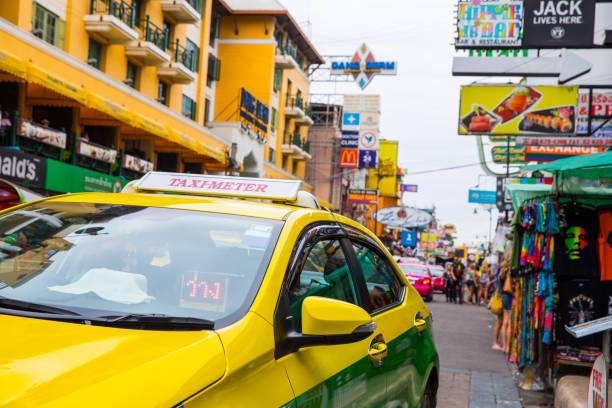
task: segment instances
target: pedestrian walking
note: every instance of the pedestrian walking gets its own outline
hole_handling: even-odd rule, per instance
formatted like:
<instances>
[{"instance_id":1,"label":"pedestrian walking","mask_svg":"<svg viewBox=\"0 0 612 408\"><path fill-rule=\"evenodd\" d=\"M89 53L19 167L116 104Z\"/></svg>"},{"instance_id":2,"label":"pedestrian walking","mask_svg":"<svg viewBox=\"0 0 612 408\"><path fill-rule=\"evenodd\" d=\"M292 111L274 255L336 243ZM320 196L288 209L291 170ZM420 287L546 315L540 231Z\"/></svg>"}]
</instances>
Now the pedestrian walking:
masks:
<instances>
[{"instance_id":1,"label":"pedestrian walking","mask_svg":"<svg viewBox=\"0 0 612 408\"><path fill-rule=\"evenodd\" d=\"M463 264L460 262L459 258L455 258L453 266L453 272L455 279L455 291L457 299L456 303L463 304L463 292L464 294L463 285L463 281L465 268Z\"/></svg>"},{"instance_id":2,"label":"pedestrian walking","mask_svg":"<svg viewBox=\"0 0 612 408\"><path fill-rule=\"evenodd\" d=\"M452 262L447 262L445 265L445 270L443 276L445 293L446 297L446 302L457 303L456 280L453 271L453 266Z\"/></svg>"},{"instance_id":3,"label":"pedestrian walking","mask_svg":"<svg viewBox=\"0 0 612 408\"><path fill-rule=\"evenodd\" d=\"M471 263L468 268L468 271L466 277L467 299L467 303L470 304L476 303L477 293L477 269L475 264Z\"/></svg>"},{"instance_id":4,"label":"pedestrian walking","mask_svg":"<svg viewBox=\"0 0 612 408\"><path fill-rule=\"evenodd\" d=\"M489 277L490 269L487 261L485 260L482 264L479 272L478 285L479 288L478 293L478 297L477 301L482 305L486 305L488 303L488 299Z\"/></svg>"}]
</instances>

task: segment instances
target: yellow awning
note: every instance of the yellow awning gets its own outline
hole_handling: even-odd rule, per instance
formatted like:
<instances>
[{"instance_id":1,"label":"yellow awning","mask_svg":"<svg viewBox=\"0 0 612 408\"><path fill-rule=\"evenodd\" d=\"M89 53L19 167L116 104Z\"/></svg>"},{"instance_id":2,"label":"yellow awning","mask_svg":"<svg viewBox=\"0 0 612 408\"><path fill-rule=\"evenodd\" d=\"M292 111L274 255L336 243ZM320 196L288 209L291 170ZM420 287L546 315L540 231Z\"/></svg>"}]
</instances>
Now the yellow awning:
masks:
<instances>
[{"instance_id":1,"label":"yellow awning","mask_svg":"<svg viewBox=\"0 0 612 408\"><path fill-rule=\"evenodd\" d=\"M67 97L75 100L84 105L88 105L88 93L85 89L57 77L42 69L31 64L27 64L27 77L28 81L33 82Z\"/></svg>"},{"instance_id":2,"label":"yellow awning","mask_svg":"<svg viewBox=\"0 0 612 408\"><path fill-rule=\"evenodd\" d=\"M160 123L142 115L136 112L132 112L132 126L138 128L147 132L163 138L169 140L170 136L168 131L164 125Z\"/></svg>"},{"instance_id":3,"label":"yellow awning","mask_svg":"<svg viewBox=\"0 0 612 408\"><path fill-rule=\"evenodd\" d=\"M11 54L4 51L0 51L0 70L7 72L13 75L23 79L27 79L27 65L25 61Z\"/></svg>"},{"instance_id":4,"label":"yellow awning","mask_svg":"<svg viewBox=\"0 0 612 408\"><path fill-rule=\"evenodd\" d=\"M110 100L93 93L89 93L88 102L86 105L87 106L94 109L104 113L128 125L133 125L133 118L134 116L130 110L120 106L116 104Z\"/></svg>"},{"instance_id":5,"label":"yellow awning","mask_svg":"<svg viewBox=\"0 0 612 408\"><path fill-rule=\"evenodd\" d=\"M183 132L181 132L169 126L167 128L170 135L170 140L174 141L179 144L192 150L202 155L210 157L222 163L225 163L225 158L223 153L203 144L201 142L189 137Z\"/></svg>"}]
</instances>

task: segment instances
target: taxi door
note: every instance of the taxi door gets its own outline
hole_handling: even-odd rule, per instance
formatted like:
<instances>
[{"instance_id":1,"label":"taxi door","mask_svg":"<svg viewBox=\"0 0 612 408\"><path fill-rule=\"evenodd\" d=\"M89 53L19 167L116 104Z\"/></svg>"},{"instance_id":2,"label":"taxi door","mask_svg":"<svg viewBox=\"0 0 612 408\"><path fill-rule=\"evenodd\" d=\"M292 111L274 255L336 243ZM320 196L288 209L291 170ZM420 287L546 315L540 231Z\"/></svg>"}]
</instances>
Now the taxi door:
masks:
<instances>
[{"instance_id":1,"label":"taxi door","mask_svg":"<svg viewBox=\"0 0 612 408\"><path fill-rule=\"evenodd\" d=\"M292 331L301 332L301 306L304 299L310 296L326 297L361 305L366 302L363 289L355 282L355 268L351 245L344 230L335 225L319 225L305 231L297 243L280 296L274 319L277 346L276 357L285 367L296 398L293 405L297 408L312 407L380 407L386 403L386 381L384 369L376 362L370 360L369 351L385 333L378 329L366 339L348 344L311 346L294 350L283 348L283 337Z\"/></svg>"},{"instance_id":2,"label":"taxi door","mask_svg":"<svg viewBox=\"0 0 612 408\"><path fill-rule=\"evenodd\" d=\"M370 314L384 337L380 339L386 345L387 355L381 362L381 369L386 373L387 389L387 400L391 406L412 407L419 406L435 357L435 348L429 330L428 310L414 289L403 284L404 280L399 278L401 272L395 269L393 263L375 242L362 235L361 237L351 236L351 243L359 268L358 277L364 280L370 302Z\"/></svg>"}]
</instances>

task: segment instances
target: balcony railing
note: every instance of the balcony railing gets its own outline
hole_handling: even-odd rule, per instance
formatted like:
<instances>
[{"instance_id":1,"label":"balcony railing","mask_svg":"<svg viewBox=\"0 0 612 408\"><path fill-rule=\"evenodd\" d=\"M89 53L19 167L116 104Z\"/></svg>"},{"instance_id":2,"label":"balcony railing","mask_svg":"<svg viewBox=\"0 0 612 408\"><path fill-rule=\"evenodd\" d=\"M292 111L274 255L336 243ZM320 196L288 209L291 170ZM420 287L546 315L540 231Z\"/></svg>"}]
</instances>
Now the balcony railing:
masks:
<instances>
[{"instance_id":1,"label":"balcony railing","mask_svg":"<svg viewBox=\"0 0 612 408\"><path fill-rule=\"evenodd\" d=\"M284 135L284 144L289 145L293 145L298 147L304 151L308 153L309 153L309 149L310 145L309 141L305 140L303 140L301 135L298 133L289 133Z\"/></svg>"},{"instance_id":2,"label":"balcony railing","mask_svg":"<svg viewBox=\"0 0 612 408\"><path fill-rule=\"evenodd\" d=\"M159 48L164 51L168 48L169 42L169 35L168 31L160 28L150 21L150 16L147 14L146 19L142 20L143 33L143 37L145 41L150 42L154 44Z\"/></svg>"},{"instance_id":3,"label":"balcony railing","mask_svg":"<svg viewBox=\"0 0 612 408\"><path fill-rule=\"evenodd\" d=\"M302 98L300 97L291 97L287 96L286 101L286 106L289 107L296 107L302 110L304 110L304 102Z\"/></svg>"},{"instance_id":4,"label":"balcony railing","mask_svg":"<svg viewBox=\"0 0 612 408\"><path fill-rule=\"evenodd\" d=\"M187 68L192 71L196 71L195 62L195 56L193 50L188 50L184 47L180 45L180 40L176 39L173 52L174 62L181 63Z\"/></svg>"},{"instance_id":5,"label":"balcony railing","mask_svg":"<svg viewBox=\"0 0 612 408\"><path fill-rule=\"evenodd\" d=\"M90 0L90 14L106 14L114 16L131 28L133 28L136 22L135 19L135 13L133 4L131 4L123 0Z\"/></svg>"}]
</instances>

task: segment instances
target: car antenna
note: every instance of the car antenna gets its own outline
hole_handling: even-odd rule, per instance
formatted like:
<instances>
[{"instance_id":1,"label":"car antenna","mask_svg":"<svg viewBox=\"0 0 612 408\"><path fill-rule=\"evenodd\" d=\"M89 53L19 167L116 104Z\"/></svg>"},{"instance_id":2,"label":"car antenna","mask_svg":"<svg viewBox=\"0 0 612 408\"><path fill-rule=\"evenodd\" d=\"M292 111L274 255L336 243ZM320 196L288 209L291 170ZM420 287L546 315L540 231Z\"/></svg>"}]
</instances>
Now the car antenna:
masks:
<instances>
[{"instance_id":1,"label":"car antenna","mask_svg":"<svg viewBox=\"0 0 612 408\"><path fill-rule=\"evenodd\" d=\"M335 216L335 215L329 208L325 207L322 207L328 212L329 212L332 217L336 223L345 234L347 236L349 235L345 228L339 222Z\"/></svg>"}]
</instances>

